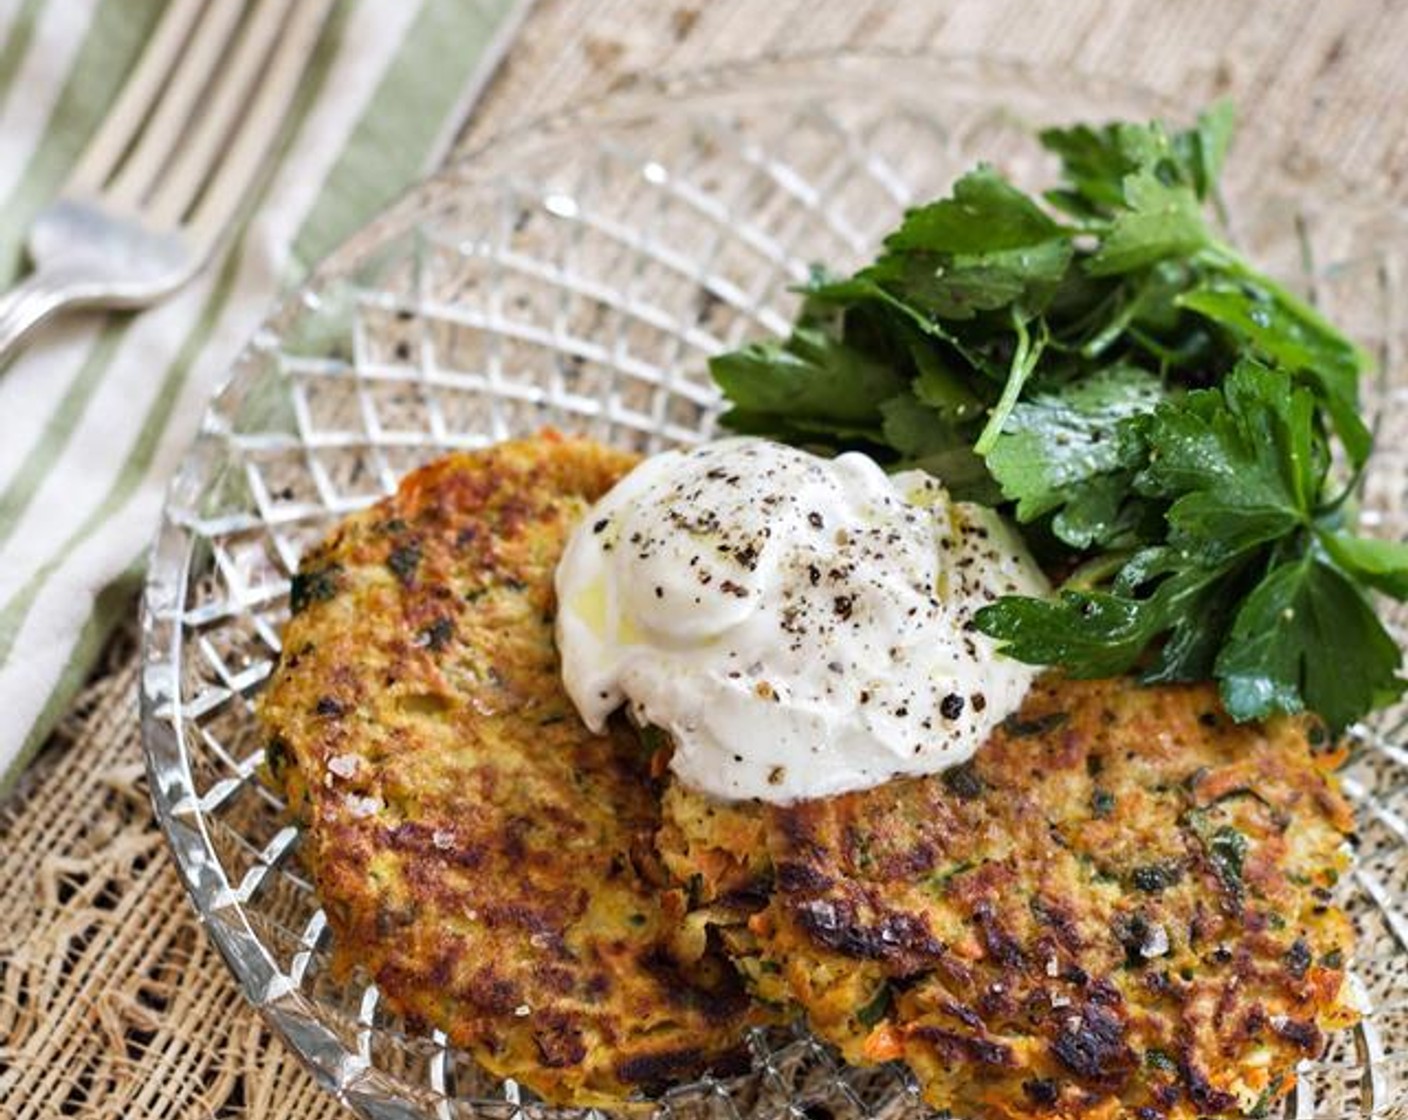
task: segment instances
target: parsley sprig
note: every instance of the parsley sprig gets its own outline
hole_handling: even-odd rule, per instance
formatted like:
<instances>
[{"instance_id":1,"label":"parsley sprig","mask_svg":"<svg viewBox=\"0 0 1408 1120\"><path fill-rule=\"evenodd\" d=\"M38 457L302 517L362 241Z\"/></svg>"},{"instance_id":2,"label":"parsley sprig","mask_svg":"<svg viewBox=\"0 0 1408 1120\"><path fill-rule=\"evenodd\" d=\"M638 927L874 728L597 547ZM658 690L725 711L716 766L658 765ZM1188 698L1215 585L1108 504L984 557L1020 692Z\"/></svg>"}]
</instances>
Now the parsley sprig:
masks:
<instances>
[{"instance_id":1,"label":"parsley sprig","mask_svg":"<svg viewBox=\"0 0 1408 1120\"><path fill-rule=\"evenodd\" d=\"M1337 731L1402 693L1401 651L1374 611L1371 592L1408 599L1408 544L1357 537L1350 528L1349 497L1373 445L1359 410L1359 385L1368 357L1306 302L1240 257L1209 216L1232 130L1231 110L1220 104L1179 133L1156 123L1049 129L1039 138L1063 165L1062 183L1038 201L983 165L958 180L950 196L910 211L874 263L847 277L813 273L794 329L786 339L752 344L712 360L711 372L733 406L723 420L730 428L825 450L863 449L896 469L921 467L939 476L957 497L998 507L1014 516L1045 569L1063 580L1057 599L1005 598L979 612L977 623L1015 657L1087 678L1137 671L1153 682L1217 678L1227 710L1239 720L1311 709Z\"/></svg>"}]
</instances>

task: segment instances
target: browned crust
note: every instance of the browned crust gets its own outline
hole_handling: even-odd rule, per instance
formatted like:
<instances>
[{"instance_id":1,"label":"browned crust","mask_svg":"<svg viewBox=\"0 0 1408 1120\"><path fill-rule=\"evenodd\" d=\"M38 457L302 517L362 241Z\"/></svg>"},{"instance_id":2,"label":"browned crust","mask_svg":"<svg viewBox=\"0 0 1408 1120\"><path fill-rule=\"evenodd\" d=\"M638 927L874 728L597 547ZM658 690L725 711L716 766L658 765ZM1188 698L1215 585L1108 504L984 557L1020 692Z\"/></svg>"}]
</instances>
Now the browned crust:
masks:
<instances>
[{"instance_id":1,"label":"browned crust","mask_svg":"<svg viewBox=\"0 0 1408 1120\"><path fill-rule=\"evenodd\" d=\"M546 435L440 460L408 476L394 496L340 525L302 564L280 664L259 705L274 772L306 826L304 849L332 927L337 962L369 972L391 1008L443 1030L495 1074L515 1077L552 1101L605 1102L734 1060L750 1007L732 968L707 954L684 969L661 947L664 923L649 850L659 819L658 798L637 736L622 727L601 738L586 732L562 687L553 639L553 570L570 528L635 460L591 443Z\"/></svg>"},{"instance_id":2,"label":"browned crust","mask_svg":"<svg viewBox=\"0 0 1408 1120\"><path fill-rule=\"evenodd\" d=\"M772 1000L792 1000L853 1063L902 1057L917 1071L929 1103L961 1115L1178 1118L1257 1111L1291 1086L1295 1062L1320 1050L1324 1031L1353 1021L1340 996L1353 930L1329 894L1342 869L1353 816L1328 775L1340 759L1306 722L1279 721L1265 728L1234 724L1223 715L1212 687L1141 687L1130 681L1070 682L1053 677L1040 681L1025 705L968 764L935 778L895 781L877 789L780 808L740 805L725 809L713 843L696 827L686 848L676 818L701 820L697 797L678 791L666 802L665 861L677 877L739 866L723 848L761 828L772 860L758 875L773 892L742 929L736 915L728 939L756 990Z\"/></svg>"}]
</instances>

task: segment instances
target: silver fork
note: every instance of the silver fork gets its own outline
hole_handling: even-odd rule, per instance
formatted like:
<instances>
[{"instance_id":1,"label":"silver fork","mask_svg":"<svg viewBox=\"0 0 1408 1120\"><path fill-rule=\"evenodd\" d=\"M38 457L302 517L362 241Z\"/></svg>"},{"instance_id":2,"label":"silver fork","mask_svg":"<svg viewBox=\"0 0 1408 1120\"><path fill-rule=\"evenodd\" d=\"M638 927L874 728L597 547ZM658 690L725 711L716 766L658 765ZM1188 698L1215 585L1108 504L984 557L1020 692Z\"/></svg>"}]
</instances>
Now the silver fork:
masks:
<instances>
[{"instance_id":1,"label":"silver fork","mask_svg":"<svg viewBox=\"0 0 1408 1120\"><path fill-rule=\"evenodd\" d=\"M299 80L320 34L332 0L172 0L118 99L79 160L58 198L40 213L27 240L34 271L0 297L0 360L39 323L64 306L145 307L181 287L208 261L263 164L291 104Z\"/></svg>"}]
</instances>

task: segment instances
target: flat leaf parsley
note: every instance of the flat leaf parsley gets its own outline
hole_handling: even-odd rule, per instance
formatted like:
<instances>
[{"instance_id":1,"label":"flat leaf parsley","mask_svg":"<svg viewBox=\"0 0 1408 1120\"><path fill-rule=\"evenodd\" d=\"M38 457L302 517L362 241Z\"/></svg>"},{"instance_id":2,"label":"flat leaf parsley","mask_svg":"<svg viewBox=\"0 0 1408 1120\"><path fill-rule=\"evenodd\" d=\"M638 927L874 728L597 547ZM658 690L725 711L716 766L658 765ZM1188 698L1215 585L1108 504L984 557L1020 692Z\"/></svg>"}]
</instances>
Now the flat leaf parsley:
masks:
<instances>
[{"instance_id":1,"label":"flat leaf parsley","mask_svg":"<svg viewBox=\"0 0 1408 1120\"><path fill-rule=\"evenodd\" d=\"M710 370L730 402L726 426L826 451L864 450L895 469L921 467L941 477L956 497L998 507L1018 520L1030 547L1061 586L1056 600L1007 597L981 610L976 621L1013 656L1087 678L1136 671L1151 681L1218 680L1227 710L1239 720L1310 709L1337 731L1402 693L1401 651L1374 611L1371 592L1408 599L1408 544L1355 536L1347 510L1355 479L1371 453L1372 437L1359 412L1358 388L1368 357L1300 297L1254 268L1221 238L1215 218L1216 185L1233 130L1230 108L1220 104L1182 133L1155 123L1048 129L1039 139L1062 164L1062 182L1038 200L983 165L958 180L950 196L909 211L874 262L848 277L815 270L790 337L754 344L713 359Z\"/></svg>"}]
</instances>

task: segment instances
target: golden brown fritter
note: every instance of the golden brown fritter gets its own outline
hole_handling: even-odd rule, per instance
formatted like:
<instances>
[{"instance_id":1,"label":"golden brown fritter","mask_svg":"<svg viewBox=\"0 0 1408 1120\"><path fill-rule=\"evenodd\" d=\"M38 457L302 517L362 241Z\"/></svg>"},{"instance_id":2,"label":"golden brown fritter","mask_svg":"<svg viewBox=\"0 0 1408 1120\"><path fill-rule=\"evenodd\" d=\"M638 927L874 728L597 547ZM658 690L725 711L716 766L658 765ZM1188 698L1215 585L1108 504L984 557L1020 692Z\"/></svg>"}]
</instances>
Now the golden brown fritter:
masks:
<instances>
[{"instance_id":1,"label":"golden brown fritter","mask_svg":"<svg viewBox=\"0 0 1408 1120\"><path fill-rule=\"evenodd\" d=\"M395 495L343 523L305 561L294 584L281 661L260 704L271 771L305 826L304 849L333 932L338 966L366 968L392 1008L443 1030L497 1076L513 1076L551 1101L604 1102L736 1061L749 1001L729 963L705 952L684 971L666 951L652 840L660 809L639 737L625 726L595 737L581 723L560 682L553 636L553 572L568 531L635 460L594 444L547 435L441 460L407 477Z\"/></svg>"},{"instance_id":2,"label":"golden brown fritter","mask_svg":"<svg viewBox=\"0 0 1408 1120\"><path fill-rule=\"evenodd\" d=\"M1330 903L1353 817L1328 775L1340 759L1305 721L1279 720L1263 728L1231 723L1210 687L1141 687L1130 681L1070 682L1049 676L971 761L936 777L895 781L868 791L781 807L714 804L697 795L672 790L660 838L663 859L699 914L718 922L757 994L803 1008L814 1031L855 1064L902 1058L917 1072L928 1103L961 1116L1183 1118L1258 1112L1291 1086L1295 1062L1320 1050L1323 1031L1353 1021L1340 990L1353 936L1347 917ZM754 856L757 834L765 836L770 865ZM771 888L770 901L747 908L743 901ZM687 953L702 941L677 938L676 951Z\"/></svg>"}]
</instances>

